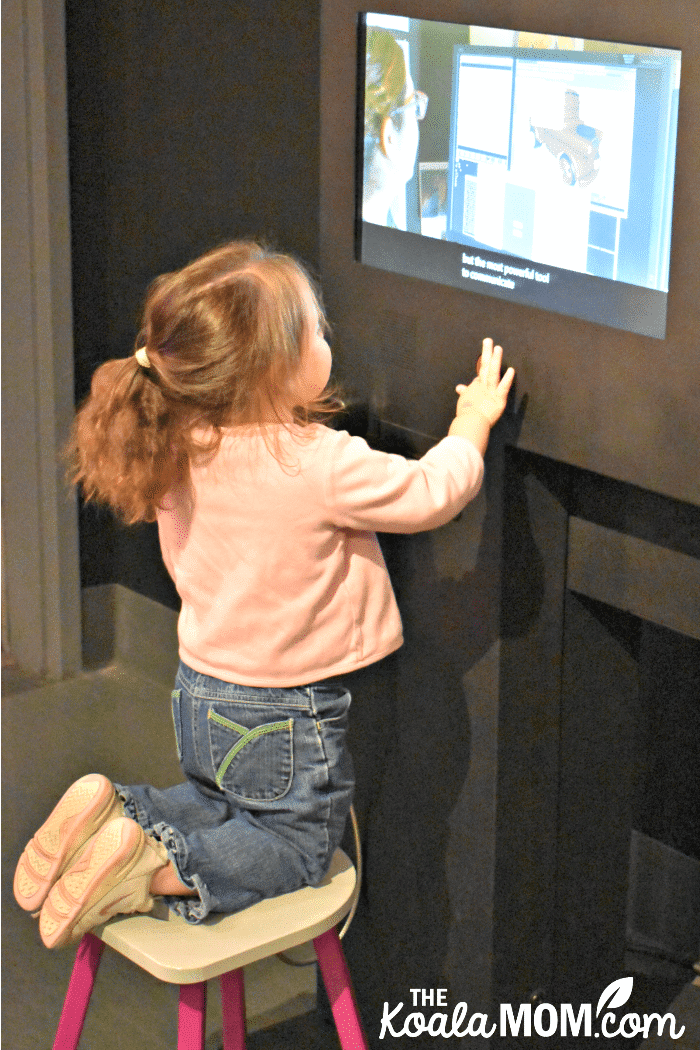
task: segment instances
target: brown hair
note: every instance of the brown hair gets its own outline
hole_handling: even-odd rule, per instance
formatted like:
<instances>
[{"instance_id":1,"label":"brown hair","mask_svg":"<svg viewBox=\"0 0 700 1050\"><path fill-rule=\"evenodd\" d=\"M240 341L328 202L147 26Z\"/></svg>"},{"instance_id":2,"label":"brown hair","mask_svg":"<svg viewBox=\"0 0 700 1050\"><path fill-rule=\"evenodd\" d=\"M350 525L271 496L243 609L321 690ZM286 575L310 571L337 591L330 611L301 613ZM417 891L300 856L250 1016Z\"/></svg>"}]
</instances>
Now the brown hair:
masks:
<instances>
[{"instance_id":1,"label":"brown hair","mask_svg":"<svg viewBox=\"0 0 700 1050\"><path fill-rule=\"evenodd\" d=\"M378 29L371 29L367 31L366 46L365 101L364 131L366 147L379 141L382 126L386 117L391 117L400 128L403 115L395 111L402 109L407 100L407 70L405 54L401 46L389 32Z\"/></svg>"},{"instance_id":2,"label":"brown hair","mask_svg":"<svg viewBox=\"0 0 700 1050\"><path fill-rule=\"evenodd\" d=\"M241 241L218 247L176 272L159 276L148 289L136 348L145 348L150 367L143 367L134 356L105 362L94 373L90 393L76 416L67 449L71 480L81 485L85 499L107 503L124 522L153 521L165 495L177 480L187 476L191 458L216 453L226 425L260 422L265 405L282 421L290 416L302 426L343 406L327 389L312 405L295 406L285 402L285 395L310 333L302 296L305 283L310 286L323 323L326 318L307 270L291 257L268 250L253 242Z\"/></svg>"}]
</instances>

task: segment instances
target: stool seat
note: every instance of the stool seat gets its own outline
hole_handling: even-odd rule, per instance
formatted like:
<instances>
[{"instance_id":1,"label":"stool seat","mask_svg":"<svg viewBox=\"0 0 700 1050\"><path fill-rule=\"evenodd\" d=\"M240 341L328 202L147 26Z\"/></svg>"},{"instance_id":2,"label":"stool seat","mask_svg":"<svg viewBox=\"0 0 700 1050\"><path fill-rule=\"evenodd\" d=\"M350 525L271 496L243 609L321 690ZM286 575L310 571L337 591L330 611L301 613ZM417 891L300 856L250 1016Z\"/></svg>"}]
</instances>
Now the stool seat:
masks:
<instances>
[{"instance_id":1,"label":"stool seat","mask_svg":"<svg viewBox=\"0 0 700 1050\"><path fill-rule=\"evenodd\" d=\"M260 902L240 912L228 915L211 914L200 924L189 923L164 905L153 913L116 917L91 932L106 944L160 980L181 985L204 981L245 966L311 940L337 924L348 913L355 888L356 874L353 864L341 850L337 850L328 873L318 887L308 887Z\"/></svg>"},{"instance_id":2,"label":"stool seat","mask_svg":"<svg viewBox=\"0 0 700 1050\"><path fill-rule=\"evenodd\" d=\"M204 1050L207 980L218 977L221 986L224 1050L245 1050L245 1016L243 968L251 963L313 941L319 968L327 991L342 1050L368 1050L336 925L352 908L356 889L356 870L342 850L336 850L328 873L320 884L266 900L231 915L210 915L200 924L190 924L165 907L150 913L116 917L85 935L80 942L55 1040L53 1050L77 1050L104 946L111 947L157 979L180 986L178 1050Z\"/></svg>"}]
</instances>

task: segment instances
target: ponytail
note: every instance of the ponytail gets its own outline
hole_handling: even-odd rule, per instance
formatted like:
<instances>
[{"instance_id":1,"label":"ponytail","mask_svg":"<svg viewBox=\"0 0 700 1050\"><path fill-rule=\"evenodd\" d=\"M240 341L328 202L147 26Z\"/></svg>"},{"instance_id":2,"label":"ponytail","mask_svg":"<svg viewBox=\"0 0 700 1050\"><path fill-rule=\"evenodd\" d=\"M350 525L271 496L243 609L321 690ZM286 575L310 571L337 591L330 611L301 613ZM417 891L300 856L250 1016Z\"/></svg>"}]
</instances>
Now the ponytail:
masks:
<instances>
[{"instance_id":1,"label":"ponytail","mask_svg":"<svg viewBox=\"0 0 700 1050\"><path fill-rule=\"evenodd\" d=\"M93 377L90 394L76 415L67 449L70 480L80 485L85 499L107 504L125 524L153 520L165 494L186 466L187 458L184 448L178 449L175 421L156 375L145 369L133 357L108 361L97 369Z\"/></svg>"}]
</instances>

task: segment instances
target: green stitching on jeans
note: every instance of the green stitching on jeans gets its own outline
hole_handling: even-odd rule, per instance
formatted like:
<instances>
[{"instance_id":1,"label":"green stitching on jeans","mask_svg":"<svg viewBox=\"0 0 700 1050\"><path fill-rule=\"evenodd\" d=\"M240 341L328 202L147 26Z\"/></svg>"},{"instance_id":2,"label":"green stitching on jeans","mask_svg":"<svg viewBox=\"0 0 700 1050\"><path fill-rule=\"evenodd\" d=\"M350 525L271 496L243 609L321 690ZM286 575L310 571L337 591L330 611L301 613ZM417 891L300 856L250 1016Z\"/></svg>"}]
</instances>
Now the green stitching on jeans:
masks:
<instances>
[{"instance_id":1,"label":"green stitching on jeans","mask_svg":"<svg viewBox=\"0 0 700 1050\"><path fill-rule=\"evenodd\" d=\"M241 749L253 740L269 733L286 729L291 730L293 726L293 718L283 721L260 726L248 731L243 727L229 720L210 709L207 717L211 720L243 735L229 751L217 771L215 778L217 786L221 787L224 776L230 764Z\"/></svg>"},{"instance_id":2,"label":"green stitching on jeans","mask_svg":"<svg viewBox=\"0 0 700 1050\"><path fill-rule=\"evenodd\" d=\"M213 721L222 726L233 730L244 736L249 731L244 727L239 725L210 709L208 712L208 719Z\"/></svg>"}]
</instances>

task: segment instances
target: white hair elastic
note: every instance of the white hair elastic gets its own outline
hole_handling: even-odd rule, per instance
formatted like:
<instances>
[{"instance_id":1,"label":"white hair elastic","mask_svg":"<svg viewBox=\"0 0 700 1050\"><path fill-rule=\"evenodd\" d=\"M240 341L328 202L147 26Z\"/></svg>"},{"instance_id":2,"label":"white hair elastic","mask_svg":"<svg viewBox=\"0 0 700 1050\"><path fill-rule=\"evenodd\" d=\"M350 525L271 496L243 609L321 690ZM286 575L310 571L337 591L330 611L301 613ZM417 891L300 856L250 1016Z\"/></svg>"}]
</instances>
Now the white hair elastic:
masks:
<instances>
[{"instance_id":1,"label":"white hair elastic","mask_svg":"<svg viewBox=\"0 0 700 1050\"><path fill-rule=\"evenodd\" d=\"M145 347L141 347L136 350L134 355L139 365L145 368L150 368L151 364Z\"/></svg>"}]
</instances>

